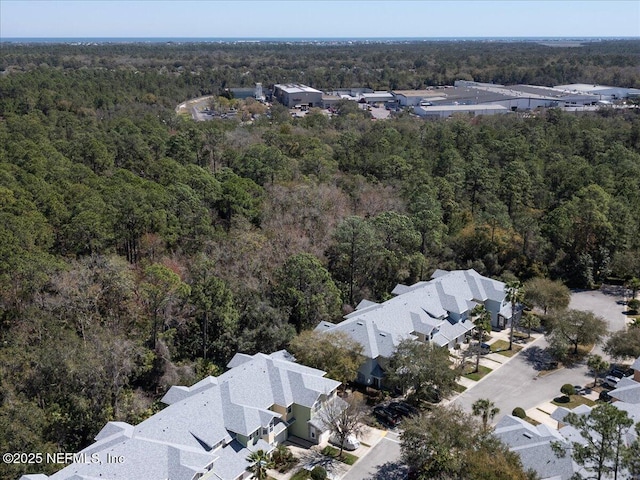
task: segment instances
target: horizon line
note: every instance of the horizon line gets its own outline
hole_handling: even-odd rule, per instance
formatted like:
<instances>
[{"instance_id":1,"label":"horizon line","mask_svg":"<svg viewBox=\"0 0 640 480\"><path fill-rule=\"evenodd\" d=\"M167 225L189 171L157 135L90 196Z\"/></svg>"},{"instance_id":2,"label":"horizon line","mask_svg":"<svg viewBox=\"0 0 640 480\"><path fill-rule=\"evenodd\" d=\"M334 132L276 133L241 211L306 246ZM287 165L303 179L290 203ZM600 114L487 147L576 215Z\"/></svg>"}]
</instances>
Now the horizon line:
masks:
<instances>
[{"instance_id":1,"label":"horizon line","mask_svg":"<svg viewBox=\"0 0 640 480\"><path fill-rule=\"evenodd\" d=\"M105 39L103 38L122 39L136 38L145 39L169 39L173 38L180 39L310 39L391 39L395 38L402 39L464 38L526 38L567 39L584 39L615 38L640 39L640 35L516 35L486 35L476 36L454 35L424 36L370 36L366 35L358 36L295 36L291 37L277 36L148 36L126 35L124 36L10 36L0 36L0 39Z\"/></svg>"}]
</instances>

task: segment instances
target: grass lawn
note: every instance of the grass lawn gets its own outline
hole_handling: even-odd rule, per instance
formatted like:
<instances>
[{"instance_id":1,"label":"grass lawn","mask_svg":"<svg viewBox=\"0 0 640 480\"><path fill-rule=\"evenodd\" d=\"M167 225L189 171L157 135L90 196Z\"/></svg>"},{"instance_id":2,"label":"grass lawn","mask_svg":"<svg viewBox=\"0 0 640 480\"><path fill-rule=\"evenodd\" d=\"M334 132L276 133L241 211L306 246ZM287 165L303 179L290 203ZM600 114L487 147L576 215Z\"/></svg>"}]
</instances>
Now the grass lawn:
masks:
<instances>
[{"instance_id":1,"label":"grass lawn","mask_svg":"<svg viewBox=\"0 0 640 480\"><path fill-rule=\"evenodd\" d=\"M299 469L291 478L291 480L308 480L310 477L310 471L303 469Z\"/></svg>"},{"instance_id":2,"label":"grass lawn","mask_svg":"<svg viewBox=\"0 0 640 480\"><path fill-rule=\"evenodd\" d=\"M335 458L340 461L348 465L352 465L360 458L343 450L342 457L338 457L339 453L339 449L335 448L331 446L327 446L320 452L324 455Z\"/></svg>"},{"instance_id":3,"label":"grass lawn","mask_svg":"<svg viewBox=\"0 0 640 480\"><path fill-rule=\"evenodd\" d=\"M491 349L492 353L498 353L504 356L510 357L522 350L522 347L514 344L512 347L512 350L508 350L509 342L502 340L498 340L491 345Z\"/></svg>"},{"instance_id":4,"label":"grass lawn","mask_svg":"<svg viewBox=\"0 0 640 480\"><path fill-rule=\"evenodd\" d=\"M482 365L479 366L479 371L477 372L472 372L464 375L464 378L465 377L471 380L478 381L482 378L487 374L493 370L489 368ZM472 369L475 369L475 366L471 366Z\"/></svg>"},{"instance_id":5,"label":"grass lawn","mask_svg":"<svg viewBox=\"0 0 640 480\"><path fill-rule=\"evenodd\" d=\"M535 340L535 337L529 336L528 334L520 332L514 332L514 340L517 339L526 343L528 343L531 341Z\"/></svg>"},{"instance_id":6,"label":"grass lawn","mask_svg":"<svg viewBox=\"0 0 640 480\"><path fill-rule=\"evenodd\" d=\"M589 399L579 395L570 395L570 401L566 403L558 402L557 399L562 397L556 397L551 403L555 405L567 408L572 409L580 405L584 405L591 406L595 405L595 402Z\"/></svg>"},{"instance_id":7,"label":"grass lawn","mask_svg":"<svg viewBox=\"0 0 640 480\"><path fill-rule=\"evenodd\" d=\"M456 383L453 388L454 391L458 393L461 393L465 391L466 389L466 387L457 383Z\"/></svg>"}]
</instances>

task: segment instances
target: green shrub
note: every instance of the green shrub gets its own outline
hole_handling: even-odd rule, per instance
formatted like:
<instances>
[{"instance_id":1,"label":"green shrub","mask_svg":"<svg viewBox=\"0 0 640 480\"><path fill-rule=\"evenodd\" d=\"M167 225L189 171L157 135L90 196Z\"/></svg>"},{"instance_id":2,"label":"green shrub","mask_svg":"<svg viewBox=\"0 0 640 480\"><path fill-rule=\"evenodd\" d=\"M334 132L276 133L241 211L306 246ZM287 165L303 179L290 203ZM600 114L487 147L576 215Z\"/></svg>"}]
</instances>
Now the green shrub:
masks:
<instances>
[{"instance_id":1,"label":"green shrub","mask_svg":"<svg viewBox=\"0 0 640 480\"><path fill-rule=\"evenodd\" d=\"M524 409L520 407L513 408L512 415L519 418L524 419L526 418L526 413Z\"/></svg>"},{"instance_id":2,"label":"green shrub","mask_svg":"<svg viewBox=\"0 0 640 480\"><path fill-rule=\"evenodd\" d=\"M630 313L637 313L640 309L640 300L636 299L633 299L628 302L628 309Z\"/></svg>"},{"instance_id":3,"label":"green shrub","mask_svg":"<svg viewBox=\"0 0 640 480\"><path fill-rule=\"evenodd\" d=\"M575 394L575 389L573 385L571 384L564 384L561 388L561 393L567 396L570 396Z\"/></svg>"},{"instance_id":4,"label":"green shrub","mask_svg":"<svg viewBox=\"0 0 640 480\"><path fill-rule=\"evenodd\" d=\"M327 477L327 473L326 471L323 467L319 466L315 466L311 472L311 479L314 480L325 480Z\"/></svg>"}]
</instances>

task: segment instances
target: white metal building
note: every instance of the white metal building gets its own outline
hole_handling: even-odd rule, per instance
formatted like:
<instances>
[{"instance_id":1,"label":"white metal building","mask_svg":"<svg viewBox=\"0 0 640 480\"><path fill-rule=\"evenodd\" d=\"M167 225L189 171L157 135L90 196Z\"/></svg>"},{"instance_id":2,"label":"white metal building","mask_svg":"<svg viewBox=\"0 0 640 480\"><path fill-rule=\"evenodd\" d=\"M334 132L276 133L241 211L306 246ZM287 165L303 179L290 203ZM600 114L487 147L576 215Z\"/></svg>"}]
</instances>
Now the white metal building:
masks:
<instances>
[{"instance_id":1,"label":"white metal building","mask_svg":"<svg viewBox=\"0 0 640 480\"><path fill-rule=\"evenodd\" d=\"M579 93L596 95L599 100L609 101L640 96L640 89L618 87L598 85L588 84L568 84L556 86L553 88L559 90L577 94Z\"/></svg>"},{"instance_id":2,"label":"white metal building","mask_svg":"<svg viewBox=\"0 0 640 480\"><path fill-rule=\"evenodd\" d=\"M413 106L417 106L423 103L427 103L436 100L444 100L445 98L440 90L426 89L428 90L397 90L392 92L397 101L399 106L404 107Z\"/></svg>"},{"instance_id":3,"label":"white metal building","mask_svg":"<svg viewBox=\"0 0 640 480\"><path fill-rule=\"evenodd\" d=\"M510 109L501 105L484 105L442 105L420 106L414 107L414 113L422 117L429 118L446 118L455 114L468 114L472 116L481 115L491 115L508 113Z\"/></svg>"},{"instance_id":4,"label":"white metal building","mask_svg":"<svg viewBox=\"0 0 640 480\"><path fill-rule=\"evenodd\" d=\"M289 108L297 106L319 107L323 107L322 97L323 95L321 91L305 85L299 84L275 84L274 89L273 96L281 103Z\"/></svg>"}]
</instances>

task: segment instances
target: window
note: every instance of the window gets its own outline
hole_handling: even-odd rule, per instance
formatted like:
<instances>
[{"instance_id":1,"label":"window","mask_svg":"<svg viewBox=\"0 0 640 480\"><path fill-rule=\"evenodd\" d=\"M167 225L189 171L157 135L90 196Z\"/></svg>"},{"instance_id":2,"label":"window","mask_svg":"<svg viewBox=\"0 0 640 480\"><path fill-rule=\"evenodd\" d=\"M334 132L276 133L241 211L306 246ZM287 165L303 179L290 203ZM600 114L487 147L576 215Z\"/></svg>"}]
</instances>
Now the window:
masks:
<instances>
[{"instance_id":1,"label":"window","mask_svg":"<svg viewBox=\"0 0 640 480\"><path fill-rule=\"evenodd\" d=\"M292 406L288 406L287 409L287 414L291 413L292 411Z\"/></svg>"}]
</instances>

